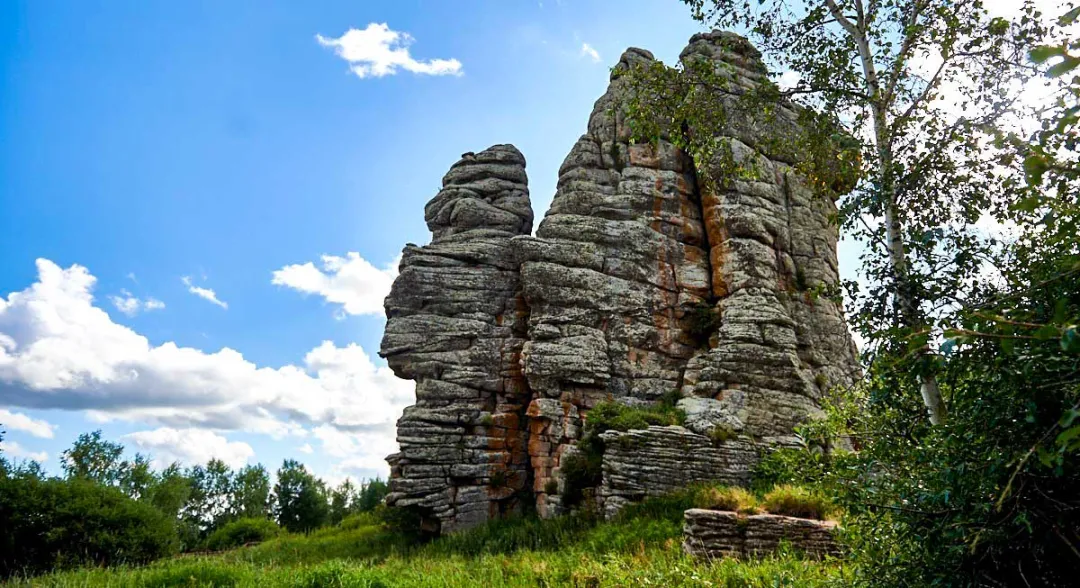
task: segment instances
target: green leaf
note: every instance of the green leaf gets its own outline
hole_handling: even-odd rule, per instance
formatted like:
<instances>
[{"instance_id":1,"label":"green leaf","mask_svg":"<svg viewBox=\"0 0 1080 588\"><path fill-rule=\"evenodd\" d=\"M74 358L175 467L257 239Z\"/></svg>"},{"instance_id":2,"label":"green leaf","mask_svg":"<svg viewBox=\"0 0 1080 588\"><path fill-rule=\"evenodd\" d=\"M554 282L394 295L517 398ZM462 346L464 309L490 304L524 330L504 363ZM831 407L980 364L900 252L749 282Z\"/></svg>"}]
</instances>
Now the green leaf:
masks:
<instances>
[{"instance_id":1,"label":"green leaf","mask_svg":"<svg viewBox=\"0 0 1080 588\"><path fill-rule=\"evenodd\" d=\"M1047 73L1048 76L1053 77L1059 77L1067 73L1080 66L1080 58L1071 56L1066 56L1064 60L1050 67Z\"/></svg>"},{"instance_id":2,"label":"green leaf","mask_svg":"<svg viewBox=\"0 0 1080 588\"><path fill-rule=\"evenodd\" d=\"M1014 350L1015 343L1013 339L1008 337L1000 339L1000 346L1002 351L1007 354L1013 354Z\"/></svg>"},{"instance_id":3,"label":"green leaf","mask_svg":"<svg viewBox=\"0 0 1080 588\"><path fill-rule=\"evenodd\" d=\"M1034 212L1041 204L1043 199L1040 195L1035 195L1023 199L1015 203L1011 207L1013 210L1030 213ZM1025 160L1025 167L1027 165Z\"/></svg>"},{"instance_id":4,"label":"green leaf","mask_svg":"<svg viewBox=\"0 0 1080 588\"><path fill-rule=\"evenodd\" d=\"M1066 53L1064 47L1054 46L1045 46L1039 46L1031 50L1029 54L1031 60L1038 64L1044 63L1052 57L1065 55Z\"/></svg>"},{"instance_id":5,"label":"green leaf","mask_svg":"<svg viewBox=\"0 0 1080 588\"><path fill-rule=\"evenodd\" d=\"M1060 17L1058 22L1061 26L1065 26L1073 23L1080 15L1080 6L1078 6L1073 8Z\"/></svg>"},{"instance_id":6,"label":"green leaf","mask_svg":"<svg viewBox=\"0 0 1080 588\"><path fill-rule=\"evenodd\" d=\"M1071 325L1064 330L1060 342L1062 349L1067 352L1072 353L1080 353L1080 333L1077 325Z\"/></svg>"},{"instance_id":7,"label":"green leaf","mask_svg":"<svg viewBox=\"0 0 1080 588\"><path fill-rule=\"evenodd\" d=\"M1023 168L1030 184L1035 185L1041 184L1043 175L1049 167L1049 163L1044 155L1036 153L1028 156L1024 161Z\"/></svg>"},{"instance_id":8,"label":"green leaf","mask_svg":"<svg viewBox=\"0 0 1080 588\"><path fill-rule=\"evenodd\" d=\"M1033 334L1039 341L1045 341L1059 337L1059 328L1051 324L1042 326Z\"/></svg>"},{"instance_id":9,"label":"green leaf","mask_svg":"<svg viewBox=\"0 0 1080 588\"><path fill-rule=\"evenodd\" d=\"M1079 436L1080 436L1080 426L1075 426L1067 429L1057 436L1056 442L1060 447L1064 448L1069 446L1071 441Z\"/></svg>"}]
</instances>

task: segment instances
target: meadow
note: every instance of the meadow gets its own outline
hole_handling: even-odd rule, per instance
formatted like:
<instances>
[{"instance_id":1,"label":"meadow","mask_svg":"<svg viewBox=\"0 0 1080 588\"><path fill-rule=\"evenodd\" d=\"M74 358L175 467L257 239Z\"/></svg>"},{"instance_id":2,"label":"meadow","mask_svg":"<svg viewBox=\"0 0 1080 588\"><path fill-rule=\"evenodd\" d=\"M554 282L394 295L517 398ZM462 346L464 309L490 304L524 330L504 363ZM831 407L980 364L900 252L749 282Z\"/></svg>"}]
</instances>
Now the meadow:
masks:
<instances>
[{"instance_id":1,"label":"meadow","mask_svg":"<svg viewBox=\"0 0 1080 588\"><path fill-rule=\"evenodd\" d=\"M822 586L843 580L844 568L838 561L810 561L788 552L758 560L695 561L681 552L682 513L692 500L690 495L654 499L630 508L613 521L603 521L581 514L543 521L527 517L497 522L469 531L423 543L388 528L372 514L355 515L337 525L306 534L286 534L263 543L213 554L185 555L139 567L87 568L11 580L5 586L94 587L224 586L247 587L496 587L706 586L727 587Z\"/></svg>"}]
</instances>

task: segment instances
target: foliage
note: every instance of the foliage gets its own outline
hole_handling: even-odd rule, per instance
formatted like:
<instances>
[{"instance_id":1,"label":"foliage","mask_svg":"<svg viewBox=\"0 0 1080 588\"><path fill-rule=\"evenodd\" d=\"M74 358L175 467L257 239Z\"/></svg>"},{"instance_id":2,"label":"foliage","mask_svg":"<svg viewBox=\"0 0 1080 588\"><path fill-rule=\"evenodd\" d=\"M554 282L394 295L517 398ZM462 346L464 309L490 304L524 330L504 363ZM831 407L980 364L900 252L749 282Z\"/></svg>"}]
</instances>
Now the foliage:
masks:
<instances>
[{"instance_id":1,"label":"foliage","mask_svg":"<svg viewBox=\"0 0 1080 588\"><path fill-rule=\"evenodd\" d=\"M703 490L694 504L698 508L732 511L742 514L757 514L761 512L761 507L757 498L754 494L743 488L723 486L719 487L710 487Z\"/></svg>"},{"instance_id":2,"label":"foliage","mask_svg":"<svg viewBox=\"0 0 1080 588\"><path fill-rule=\"evenodd\" d=\"M772 489L765 494L762 501L765 510L773 514L823 520L835 515L835 507L826 496L821 493L801 486L781 485Z\"/></svg>"},{"instance_id":3,"label":"foliage","mask_svg":"<svg viewBox=\"0 0 1080 588\"><path fill-rule=\"evenodd\" d=\"M18 573L32 573L87 564L106 565L121 563L143 563L176 551L177 543L172 521L151 505L129 498L118 488L101 485L87 478L45 479L36 476L16 475L0 477L0 577Z\"/></svg>"},{"instance_id":4,"label":"foliage","mask_svg":"<svg viewBox=\"0 0 1080 588\"><path fill-rule=\"evenodd\" d=\"M222 550L265 541L276 536L281 532L281 528L273 521L263 518L240 518L222 526L209 535L205 544L207 549L214 550Z\"/></svg>"},{"instance_id":5,"label":"foliage","mask_svg":"<svg viewBox=\"0 0 1080 588\"><path fill-rule=\"evenodd\" d=\"M359 486L353 484L348 478L337 487L330 490L330 502L328 522L333 525L357 513L373 512L389 492L389 485L380 478L362 482Z\"/></svg>"},{"instance_id":6,"label":"foliage","mask_svg":"<svg viewBox=\"0 0 1080 588\"><path fill-rule=\"evenodd\" d=\"M280 525L292 532L307 532L322 526L328 519L329 507L325 496L326 492L324 483L308 472L305 466L295 460L286 459L277 473L277 480L274 487L274 493L276 500L276 516Z\"/></svg>"},{"instance_id":7,"label":"foliage","mask_svg":"<svg viewBox=\"0 0 1080 588\"><path fill-rule=\"evenodd\" d=\"M235 473L231 481L228 503L231 516L241 518L265 518L270 511L272 504L269 472L260 464L245 466Z\"/></svg>"},{"instance_id":8,"label":"foliage","mask_svg":"<svg viewBox=\"0 0 1080 588\"><path fill-rule=\"evenodd\" d=\"M121 458L124 449L121 444L103 440L101 431L97 430L93 432L81 434L71 448L63 452L61 462L66 475L71 478L82 478L102 484L118 484L128 466Z\"/></svg>"}]
</instances>

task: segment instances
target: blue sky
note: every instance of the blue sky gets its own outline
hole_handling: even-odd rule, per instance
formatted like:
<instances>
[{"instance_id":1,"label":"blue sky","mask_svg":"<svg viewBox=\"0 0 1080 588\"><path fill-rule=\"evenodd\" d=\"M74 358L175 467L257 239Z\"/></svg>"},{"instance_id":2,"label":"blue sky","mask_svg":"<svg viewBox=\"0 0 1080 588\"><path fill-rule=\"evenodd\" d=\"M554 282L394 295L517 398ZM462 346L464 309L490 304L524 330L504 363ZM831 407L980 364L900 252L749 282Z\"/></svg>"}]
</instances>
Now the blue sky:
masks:
<instances>
[{"instance_id":1,"label":"blue sky","mask_svg":"<svg viewBox=\"0 0 1080 588\"><path fill-rule=\"evenodd\" d=\"M677 0L559 0L226 2L16 0L0 4L0 417L8 456L43 456L48 469L59 472L58 456L81 432L102 428L106 436L166 460L201 461L216 455L236 465L260 461L274 469L284 457L298 457L329 479L386 473L382 457L393 449L393 422L411 398L411 384L395 381L376 354L384 322L380 303L393 276L392 265L406 242L427 243L422 207L438 190L443 173L462 153L509 141L526 153L534 209L540 218L553 196L558 166L584 128L593 102L606 88L609 68L627 46L645 47L670 64L698 26Z\"/></svg>"},{"instance_id":2,"label":"blue sky","mask_svg":"<svg viewBox=\"0 0 1080 588\"><path fill-rule=\"evenodd\" d=\"M550 204L559 164L583 129L593 102L605 89L608 69L628 45L643 46L670 62L698 27L675 0L646 0L613 5L603 0L526 1L124 2L26 0L0 5L0 300L0 406L9 456L43 457L48 469L59 472L58 456L82 432L102 428L106 436L166 460L201 461L214 454L235 463L261 461L275 468L284 457L299 457L328 478L386 473L380 460L393 446L392 422L411 397L411 385L392 381L376 354L383 324L380 301L393 274L387 270L406 242L428 242L422 209L440 186L440 178L461 153L509 141L525 152L537 216ZM338 53L332 41L375 24L410 37L408 62L360 77ZM368 34L352 51L378 50L380 39ZM431 60L456 60L458 71L443 71Z\"/></svg>"}]
</instances>

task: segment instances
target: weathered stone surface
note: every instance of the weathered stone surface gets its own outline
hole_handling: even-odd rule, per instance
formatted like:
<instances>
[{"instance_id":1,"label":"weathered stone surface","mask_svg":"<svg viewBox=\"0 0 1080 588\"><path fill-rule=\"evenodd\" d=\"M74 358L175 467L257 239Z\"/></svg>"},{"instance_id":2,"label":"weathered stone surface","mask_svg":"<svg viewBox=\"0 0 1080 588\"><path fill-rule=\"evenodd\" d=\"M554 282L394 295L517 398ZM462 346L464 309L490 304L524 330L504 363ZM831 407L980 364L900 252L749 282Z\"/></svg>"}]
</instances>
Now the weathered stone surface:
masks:
<instances>
[{"instance_id":1,"label":"weathered stone surface","mask_svg":"<svg viewBox=\"0 0 1080 588\"><path fill-rule=\"evenodd\" d=\"M783 542L808 556L820 558L841 553L835 538L837 524L833 522L766 514L746 516L734 512L699 509L689 509L685 513L683 551L693 556L711 560L727 557L745 557L765 555L776 552Z\"/></svg>"},{"instance_id":2,"label":"weathered stone surface","mask_svg":"<svg viewBox=\"0 0 1080 588\"><path fill-rule=\"evenodd\" d=\"M603 479L598 495L608 516L615 514L625 504L683 489L694 483L712 481L727 485L745 486L749 483L751 470L758 458L755 444L745 439L733 439L720 442L678 426L652 426L647 429L624 432L610 431L601 435L606 447L603 457Z\"/></svg>"},{"instance_id":3,"label":"weathered stone surface","mask_svg":"<svg viewBox=\"0 0 1080 588\"><path fill-rule=\"evenodd\" d=\"M631 87L624 70L654 61L650 52L631 48L622 55L605 94L595 104L585 132L563 162L553 202L533 237L523 156L507 145L468 155L452 167L424 214L435 239L426 247L407 246L400 275L386 304L388 321L382 352L398 375L417 381L417 402L398 423L402 452L393 457L391 503L426 508L444 529L460 528L516 507L517 496L529 496L544 517L563 512L561 463L579 441L590 410L604 400L646 404L677 390L688 418L686 428L639 431L613 437L604 458L604 482L596 494L606 510L704 478L744 483L762 445L790 443L795 425L820 413L819 400L828 387L850 383L859 370L840 304L812 292L837 283L835 203L810 189L793 168L800 156L788 138L795 135L798 112L791 104L778 104L769 120L745 109L729 93L714 96L727 112L727 124L717 138L735 161L757 170L752 176L732 175L719 161L696 164L669 140L635 144L623 107ZM768 74L756 49L730 32L694 35L681 60L706 59L731 80L735 95L763 82ZM700 308L714 309L719 326L705 338L692 327ZM637 454L620 448L619 443L640 443Z\"/></svg>"},{"instance_id":4,"label":"weathered stone surface","mask_svg":"<svg viewBox=\"0 0 1080 588\"><path fill-rule=\"evenodd\" d=\"M523 155L511 145L497 145L479 153L467 153L445 176L442 189L426 207L426 219L433 236L431 245L405 247L398 276L385 303L388 320L380 352L398 376L416 381L417 404L407 408L398 423L399 453L391 457L390 506L415 506L430 519L429 524L447 531L471 526L521 507L519 491L527 487L531 475L526 450L525 410L530 396L520 369L519 357L526 330L527 311L522 300L518 266L510 238L531 232L532 220Z\"/></svg>"}]
</instances>

